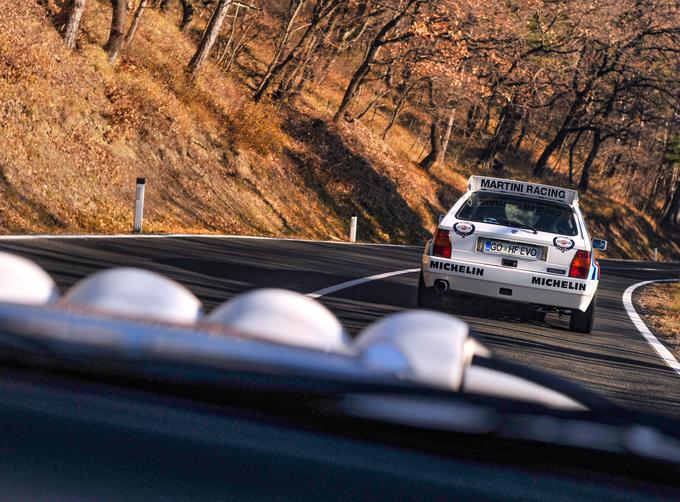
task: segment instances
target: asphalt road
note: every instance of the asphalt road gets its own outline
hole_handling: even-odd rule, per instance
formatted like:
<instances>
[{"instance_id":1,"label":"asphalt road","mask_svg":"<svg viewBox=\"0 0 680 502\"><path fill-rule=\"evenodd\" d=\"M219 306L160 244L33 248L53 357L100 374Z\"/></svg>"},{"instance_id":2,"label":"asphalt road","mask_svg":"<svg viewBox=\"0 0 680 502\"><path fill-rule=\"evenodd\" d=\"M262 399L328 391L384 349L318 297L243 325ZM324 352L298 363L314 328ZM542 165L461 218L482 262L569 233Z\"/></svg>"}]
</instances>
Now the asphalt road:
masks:
<instances>
[{"instance_id":1,"label":"asphalt road","mask_svg":"<svg viewBox=\"0 0 680 502\"><path fill-rule=\"evenodd\" d=\"M276 287L309 293L357 278L419 266L421 247L334 244L330 243L241 238L192 238L0 240L0 250L17 253L34 260L49 272L63 290L94 271L115 266L133 266L157 271L180 282L192 290L203 302L208 311L238 293L261 287ZM680 278L680 264L603 261L601 281L597 301L595 330L589 335L572 333L566 329L569 321L551 316L544 322L522 322L508 318L464 317L476 335L496 356L550 372L580 383L629 408L680 417L680 377L667 366L644 340L627 316L622 303L622 293L630 285L644 280ZM409 273L363 284L325 296L319 299L336 314L350 333L356 333L369 323L388 314L415 307L417 273Z\"/></svg>"}]
</instances>

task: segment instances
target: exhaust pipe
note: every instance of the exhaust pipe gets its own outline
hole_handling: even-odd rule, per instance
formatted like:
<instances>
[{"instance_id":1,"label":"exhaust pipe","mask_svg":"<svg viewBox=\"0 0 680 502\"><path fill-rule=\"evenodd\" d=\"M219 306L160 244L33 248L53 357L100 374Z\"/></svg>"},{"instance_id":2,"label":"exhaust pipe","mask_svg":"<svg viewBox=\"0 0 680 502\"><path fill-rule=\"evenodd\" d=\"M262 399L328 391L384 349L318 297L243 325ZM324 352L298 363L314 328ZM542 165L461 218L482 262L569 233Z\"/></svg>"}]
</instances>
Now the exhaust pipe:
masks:
<instances>
[{"instance_id":1,"label":"exhaust pipe","mask_svg":"<svg viewBox=\"0 0 680 502\"><path fill-rule=\"evenodd\" d=\"M442 294L448 291L449 287L449 285L447 281L441 279L437 279L434 284L434 286L437 291Z\"/></svg>"}]
</instances>

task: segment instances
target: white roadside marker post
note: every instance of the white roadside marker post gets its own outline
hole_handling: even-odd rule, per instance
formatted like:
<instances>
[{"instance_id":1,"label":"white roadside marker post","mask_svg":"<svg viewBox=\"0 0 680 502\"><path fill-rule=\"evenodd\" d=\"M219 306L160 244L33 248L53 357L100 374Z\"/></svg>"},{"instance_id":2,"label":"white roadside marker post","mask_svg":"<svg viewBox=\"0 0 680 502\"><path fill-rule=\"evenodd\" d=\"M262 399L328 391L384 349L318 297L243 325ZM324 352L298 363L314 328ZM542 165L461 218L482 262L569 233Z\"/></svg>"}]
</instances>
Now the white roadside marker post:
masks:
<instances>
[{"instance_id":1,"label":"white roadside marker post","mask_svg":"<svg viewBox=\"0 0 680 502\"><path fill-rule=\"evenodd\" d=\"M654 248L654 260L655 262L658 261L658 248Z\"/></svg>"},{"instance_id":2,"label":"white roadside marker post","mask_svg":"<svg viewBox=\"0 0 680 502\"><path fill-rule=\"evenodd\" d=\"M356 215L351 217L350 232L350 242L354 243L355 241L356 243L357 223L357 219Z\"/></svg>"},{"instance_id":3,"label":"white roadside marker post","mask_svg":"<svg viewBox=\"0 0 680 502\"><path fill-rule=\"evenodd\" d=\"M134 212L134 216L133 233L141 233L142 229L143 212L144 208L145 186L145 178L137 178L136 184L135 207Z\"/></svg>"}]
</instances>

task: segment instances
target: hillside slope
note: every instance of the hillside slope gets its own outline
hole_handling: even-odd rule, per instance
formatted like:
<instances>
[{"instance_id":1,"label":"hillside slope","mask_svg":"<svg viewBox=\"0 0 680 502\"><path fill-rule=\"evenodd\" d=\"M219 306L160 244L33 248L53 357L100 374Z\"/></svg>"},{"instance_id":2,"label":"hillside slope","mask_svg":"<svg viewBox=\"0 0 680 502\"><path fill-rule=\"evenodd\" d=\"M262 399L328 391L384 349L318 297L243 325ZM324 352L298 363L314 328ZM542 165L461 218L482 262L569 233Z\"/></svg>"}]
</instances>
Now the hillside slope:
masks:
<instances>
[{"instance_id":1,"label":"hillside slope","mask_svg":"<svg viewBox=\"0 0 680 502\"><path fill-rule=\"evenodd\" d=\"M171 17L149 9L133 44L111 68L101 48L107 34L110 8L106 2L89 1L77 51L67 50L52 23L49 10L35 2L0 1L0 128L0 233L102 233L131 231L135 177L147 177L145 232L214 232L344 240L352 214L360 217L359 239L420 244L432 230L437 218L459 195L474 167L467 157L426 172L416 166L424 148L403 124L395 127L387 144L379 139L381 115L369 124L334 126L330 120L345 81L341 67L333 71L326 86L305 95L297 104L279 108L251 102L251 83L228 77L209 65L194 86L188 84L183 70L194 51L196 34L182 35ZM663 257L680 257L677 235L659 234L649 216L610 197L597 187L582 200L595 232L611 241L610 257L647 257L655 246ZM507 176L529 178L522 162L511 162Z\"/></svg>"}]
</instances>

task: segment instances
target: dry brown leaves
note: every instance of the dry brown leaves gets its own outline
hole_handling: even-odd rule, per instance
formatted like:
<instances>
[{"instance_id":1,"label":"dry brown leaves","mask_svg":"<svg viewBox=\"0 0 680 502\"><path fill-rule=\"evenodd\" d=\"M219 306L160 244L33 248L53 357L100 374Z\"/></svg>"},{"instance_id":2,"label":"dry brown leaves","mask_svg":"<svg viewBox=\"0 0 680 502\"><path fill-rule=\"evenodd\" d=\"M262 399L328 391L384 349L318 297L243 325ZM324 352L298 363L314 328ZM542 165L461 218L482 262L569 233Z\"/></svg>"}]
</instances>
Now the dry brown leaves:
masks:
<instances>
[{"instance_id":1,"label":"dry brown leaves","mask_svg":"<svg viewBox=\"0 0 680 502\"><path fill-rule=\"evenodd\" d=\"M657 284L647 287L643 292L639 301L645 312L645 320L653 329L666 346L670 350L678 357L680 357L680 283L672 283L670 284Z\"/></svg>"}]
</instances>

